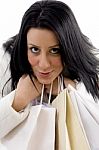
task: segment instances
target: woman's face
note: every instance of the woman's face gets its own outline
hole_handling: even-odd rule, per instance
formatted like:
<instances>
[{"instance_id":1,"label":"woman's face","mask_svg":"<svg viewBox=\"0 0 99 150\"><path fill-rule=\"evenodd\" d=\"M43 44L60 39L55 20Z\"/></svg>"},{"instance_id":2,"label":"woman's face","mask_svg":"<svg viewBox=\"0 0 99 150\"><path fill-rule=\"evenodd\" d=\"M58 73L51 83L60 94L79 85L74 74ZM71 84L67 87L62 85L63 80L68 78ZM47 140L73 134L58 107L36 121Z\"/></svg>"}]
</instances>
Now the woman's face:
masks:
<instances>
[{"instance_id":1,"label":"woman's face","mask_svg":"<svg viewBox=\"0 0 99 150\"><path fill-rule=\"evenodd\" d=\"M46 29L42 29L32 28L28 31L27 35L27 39L28 55L28 60L36 77L40 83L45 84L49 84L55 80L62 71L63 69L63 67L60 54L59 53L59 44L58 40L56 36L53 31Z\"/></svg>"}]
</instances>

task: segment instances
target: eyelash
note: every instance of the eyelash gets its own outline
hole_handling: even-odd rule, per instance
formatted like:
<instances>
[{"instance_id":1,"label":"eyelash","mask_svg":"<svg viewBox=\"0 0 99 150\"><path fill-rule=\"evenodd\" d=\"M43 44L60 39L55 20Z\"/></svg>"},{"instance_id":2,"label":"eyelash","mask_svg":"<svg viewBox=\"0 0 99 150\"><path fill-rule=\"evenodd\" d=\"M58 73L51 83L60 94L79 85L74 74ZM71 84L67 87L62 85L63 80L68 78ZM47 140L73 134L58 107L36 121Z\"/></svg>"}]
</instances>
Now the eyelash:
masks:
<instances>
[{"instance_id":1,"label":"eyelash","mask_svg":"<svg viewBox=\"0 0 99 150\"><path fill-rule=\"evenodd\" d=\"M59 48L55 48L51 49L52 52L54 50L57 51L52 53L51 51L52 54L59 54L60 50Z\"/></svg>"},{"instance_id":2,"label":"eyelash","mask_svg":"<svg viewBox=\"0 0 99 150\"><path fill-rule=\"evenodd\" d=\"M30 49L32 53L39 53L38 50L41 51L39 49L35 47L31 47ZM33 49L35 50L37 51L33 51Z\"/></svg>"},{"instance_id":3,"label":"eyelash","mask_svg":"<svg viewBox=\"0 0 99 150\"><path fill-rule=\"evenodd\" d=\"M54 54L59 54L60 50L59 48L53 48L51 49L50 49L49 53ZM30 49L32 53L38 54L40 51L41 50L36 47L30 47L32 48L28 48ZM53 50L57 52L52 52ZM34 51L33 52L33 50L34 50Z\"/></svg>"}]
</instances>

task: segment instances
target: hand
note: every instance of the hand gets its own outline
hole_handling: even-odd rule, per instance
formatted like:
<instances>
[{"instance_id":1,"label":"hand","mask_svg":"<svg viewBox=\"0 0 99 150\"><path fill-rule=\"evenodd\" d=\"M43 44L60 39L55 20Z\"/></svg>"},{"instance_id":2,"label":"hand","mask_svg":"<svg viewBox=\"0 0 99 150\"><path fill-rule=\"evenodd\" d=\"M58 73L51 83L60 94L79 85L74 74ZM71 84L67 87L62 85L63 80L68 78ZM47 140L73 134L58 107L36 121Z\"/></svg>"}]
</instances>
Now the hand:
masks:
<instances>
[{"instance_id":1,"label":"hand","mask_svg":"<svg viewBox=\"0 0 99 150\"><path fill-rule=\"evenodd\" d=\"M33 78L34 85L32 82L29 76L30 75L23 75L19 80L16 90L16 92L14 100L12 106L16 111L19 111L26 107L30 102L32 100L38 97L41 93L42 84L40 84L37 80Z\"/></svg>"}]
</instances>

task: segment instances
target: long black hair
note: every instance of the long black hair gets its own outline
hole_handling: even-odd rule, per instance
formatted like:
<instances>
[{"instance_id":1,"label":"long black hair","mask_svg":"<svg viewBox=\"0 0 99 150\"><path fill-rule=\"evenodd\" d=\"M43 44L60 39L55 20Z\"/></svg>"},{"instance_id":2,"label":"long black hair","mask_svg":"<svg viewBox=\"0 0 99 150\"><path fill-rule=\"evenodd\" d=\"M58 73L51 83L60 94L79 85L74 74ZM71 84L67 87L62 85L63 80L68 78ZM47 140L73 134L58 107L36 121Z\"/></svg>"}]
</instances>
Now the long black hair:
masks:
<instances>
[{"instance_id":1,"label":"long black hair","mask_svg":"<svg viewBox=\"0 0 99 150\"><path fill-rule=\"evenodd\" d=\"M31 67L28 61L27 54L27 33L30 28L46 28L51 30L57 35L60 45L60 53L64 67L63 72L62 71L63 76L68 77L72 80L77 79L75 80L81 81L85 84L87 91L91 93L94 97L99 97L98 75L99 71L99 62L96 58L92 51L93 51L94 47L82 33L80 29L73 13L69 6L64 3L60 1L52 0L46 0L42 1L42 0L34 3L25 13L22 20L20 29L18 35L14 44L13 50L11 54L11 60L10 64L12 83L12 89L15 89L17 85L19 78L24 74L29 74L31 78L33 74Z\"/></svg>"}]
</instances>

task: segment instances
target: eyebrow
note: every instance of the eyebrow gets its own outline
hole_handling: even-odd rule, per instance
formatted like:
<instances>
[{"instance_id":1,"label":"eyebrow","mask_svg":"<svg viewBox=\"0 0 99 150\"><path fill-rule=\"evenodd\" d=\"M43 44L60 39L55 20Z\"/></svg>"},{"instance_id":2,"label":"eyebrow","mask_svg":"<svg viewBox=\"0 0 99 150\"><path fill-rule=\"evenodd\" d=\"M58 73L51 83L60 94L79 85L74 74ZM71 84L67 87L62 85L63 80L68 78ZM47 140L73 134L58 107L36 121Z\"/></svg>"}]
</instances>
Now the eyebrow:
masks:
<instances>
[{"instance_id":1,"label":"eyebrow","mask_svg":"<svg viewBox=\"0 0 99 150\"><path fill-rule=\"evenodd\" d=\"M34 44L28 43L28 45L29 45L40 48L41 47ZM48 47L51 48L59 46L59 44L56 44L54 45Z\"/></svg>"}]
</instances>

